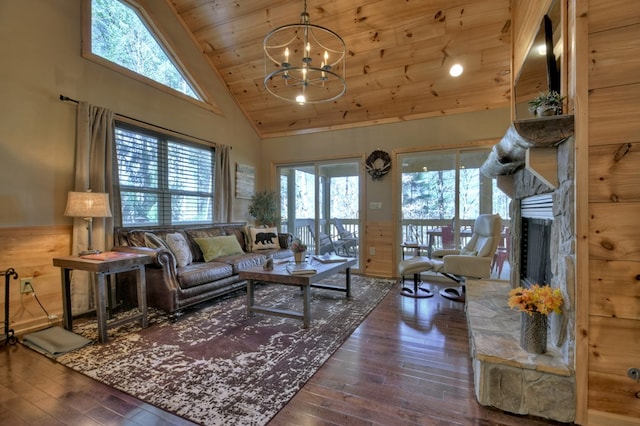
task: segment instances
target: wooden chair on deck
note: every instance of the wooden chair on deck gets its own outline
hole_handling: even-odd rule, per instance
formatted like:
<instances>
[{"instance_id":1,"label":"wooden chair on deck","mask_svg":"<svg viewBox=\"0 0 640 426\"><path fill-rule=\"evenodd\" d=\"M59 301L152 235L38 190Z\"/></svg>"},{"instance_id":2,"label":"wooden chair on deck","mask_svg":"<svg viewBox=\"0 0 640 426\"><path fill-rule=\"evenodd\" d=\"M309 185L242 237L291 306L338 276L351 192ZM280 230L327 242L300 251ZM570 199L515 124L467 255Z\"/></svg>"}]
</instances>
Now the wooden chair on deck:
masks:
<instances>
[{"instance_id":1,"label":"wooden chair on deck","mask_svg":"<svg viewBox=\"0 0 640 426\"><path fill-rule=\"evenodd\" d=\"M338 232L338 240L343 243L343 247L345 251L345 255L352 256L356 256L357 253L358 243L357 235L354 233L347 230L342 223L340 219L334 218L333 223L336 228Z\"/></svg>"},{"instance_id":2,"label":"wooden chair on deck","mask_svg":"<svg viewBox=\"0 0 640 426\"><path fill-rule=\"evenodd\" d=\"M312 222L307 225L307 226L314 243L314 249L317 245L318 255L322 255L326 253L332 253L339 254L344 251L345 253L344 242L339 241L334 241L330 236L325 233L321 231L316 236L315 228L315 224Z\"/></svg>"}]
</instances>

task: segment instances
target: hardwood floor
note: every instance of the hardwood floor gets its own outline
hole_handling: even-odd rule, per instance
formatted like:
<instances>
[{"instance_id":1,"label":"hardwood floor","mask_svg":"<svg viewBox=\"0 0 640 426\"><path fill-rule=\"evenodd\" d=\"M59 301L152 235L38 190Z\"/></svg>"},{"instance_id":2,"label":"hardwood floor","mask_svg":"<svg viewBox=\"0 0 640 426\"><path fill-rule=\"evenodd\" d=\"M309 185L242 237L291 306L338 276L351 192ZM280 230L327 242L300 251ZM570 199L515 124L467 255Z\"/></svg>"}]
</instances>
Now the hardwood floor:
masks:
<instances>
[{"instance_id":1,"label":"hardwood floor","mask_svg":"<svg viewBox=\"0 0 640 426\"><path fill-rule=\"evenodd\" d=\"M270 422L270 426L281 425L492 425L518 426L560 424L541 419L512 415L479 405L474 397L473 376L469 354L468 336L463 304L447 300L437 294L431 299L413 299L400 296L398 291L391 291L355 332L298 393ZM5 370L0 381L0 423L16 425L188 425L193 424L75 372L21 345L0 347L0 366ZM448 284L429 284L435 290Z\"/></svg>"}]
</instances>

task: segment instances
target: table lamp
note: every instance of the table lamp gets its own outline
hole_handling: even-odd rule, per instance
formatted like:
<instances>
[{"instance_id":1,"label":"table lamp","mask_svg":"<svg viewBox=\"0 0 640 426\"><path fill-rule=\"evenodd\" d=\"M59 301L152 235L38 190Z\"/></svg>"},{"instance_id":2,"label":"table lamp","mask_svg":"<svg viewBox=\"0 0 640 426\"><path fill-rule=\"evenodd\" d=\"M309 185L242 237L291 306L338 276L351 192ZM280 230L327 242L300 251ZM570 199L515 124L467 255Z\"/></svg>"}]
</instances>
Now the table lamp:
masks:
<instances>
[{"instance_id":1,"label":"table lamp","mask_svg":"<svg viewBox=\"0 0 640 426\"><path fill-rule=\"evenodd\" d=\"M87 250L79 253L80 255L93 254L101 252L92 248L92 223L94 217L111 217L112 215L109 204L109 194L93 192L89 191L85 192L76 192L70 191L68 195L66 207L64 215L74 217L81 217L86 221L86 225L88 232L88 245Z\"/></svg>"}]
</instances>

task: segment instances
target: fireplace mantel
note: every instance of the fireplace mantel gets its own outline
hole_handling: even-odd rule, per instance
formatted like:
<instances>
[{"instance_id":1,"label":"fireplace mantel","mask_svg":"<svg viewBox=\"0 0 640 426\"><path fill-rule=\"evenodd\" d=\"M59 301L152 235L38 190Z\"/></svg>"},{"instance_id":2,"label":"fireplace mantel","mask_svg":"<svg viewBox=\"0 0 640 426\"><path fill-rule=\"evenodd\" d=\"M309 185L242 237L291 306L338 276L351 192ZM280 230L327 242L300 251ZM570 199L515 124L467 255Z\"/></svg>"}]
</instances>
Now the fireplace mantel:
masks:
<instances>
[{"instance_id":1,"label":"fireplace mantel","mask_svg":"<svg viewBox=\"0 0 640 426\"><path fill-rule=\"evenodd\" d=\"M556 188L558 183L557 170L556 147L572 135L574 131L574 115L558 115L531 119L517 120L512 123L499 143L494 146L488 158L481 167L481 171L485 176L493 178L500 176L511 175L524 166L540 179L552 188Z\"/></svg>"}]
</instances>

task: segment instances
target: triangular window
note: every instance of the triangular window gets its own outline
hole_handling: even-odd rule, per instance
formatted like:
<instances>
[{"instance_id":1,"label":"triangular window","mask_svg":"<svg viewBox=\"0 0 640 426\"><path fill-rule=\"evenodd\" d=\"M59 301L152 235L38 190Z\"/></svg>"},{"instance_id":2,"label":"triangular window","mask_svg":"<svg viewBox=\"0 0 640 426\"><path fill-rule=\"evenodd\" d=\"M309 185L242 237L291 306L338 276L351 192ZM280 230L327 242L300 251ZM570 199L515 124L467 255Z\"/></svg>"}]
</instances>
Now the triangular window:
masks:
<instances>
[{"instance_id":1,"label":"triangular window","mask_svg":"<svg viewBox=\"0 0 640 426\"><path fill-rule=\"evenodd\" d=\"M197 91L196 86L167 47L158 33L153 28L142 12L127 2L116 0L90 0L91 7L90 20L90 54L97 56L126 69L136 74L126 73L132 76L139 75L202 102L204 97ZM101 61L105 65L110 65Z\"/></svg>"}]
</instances>

